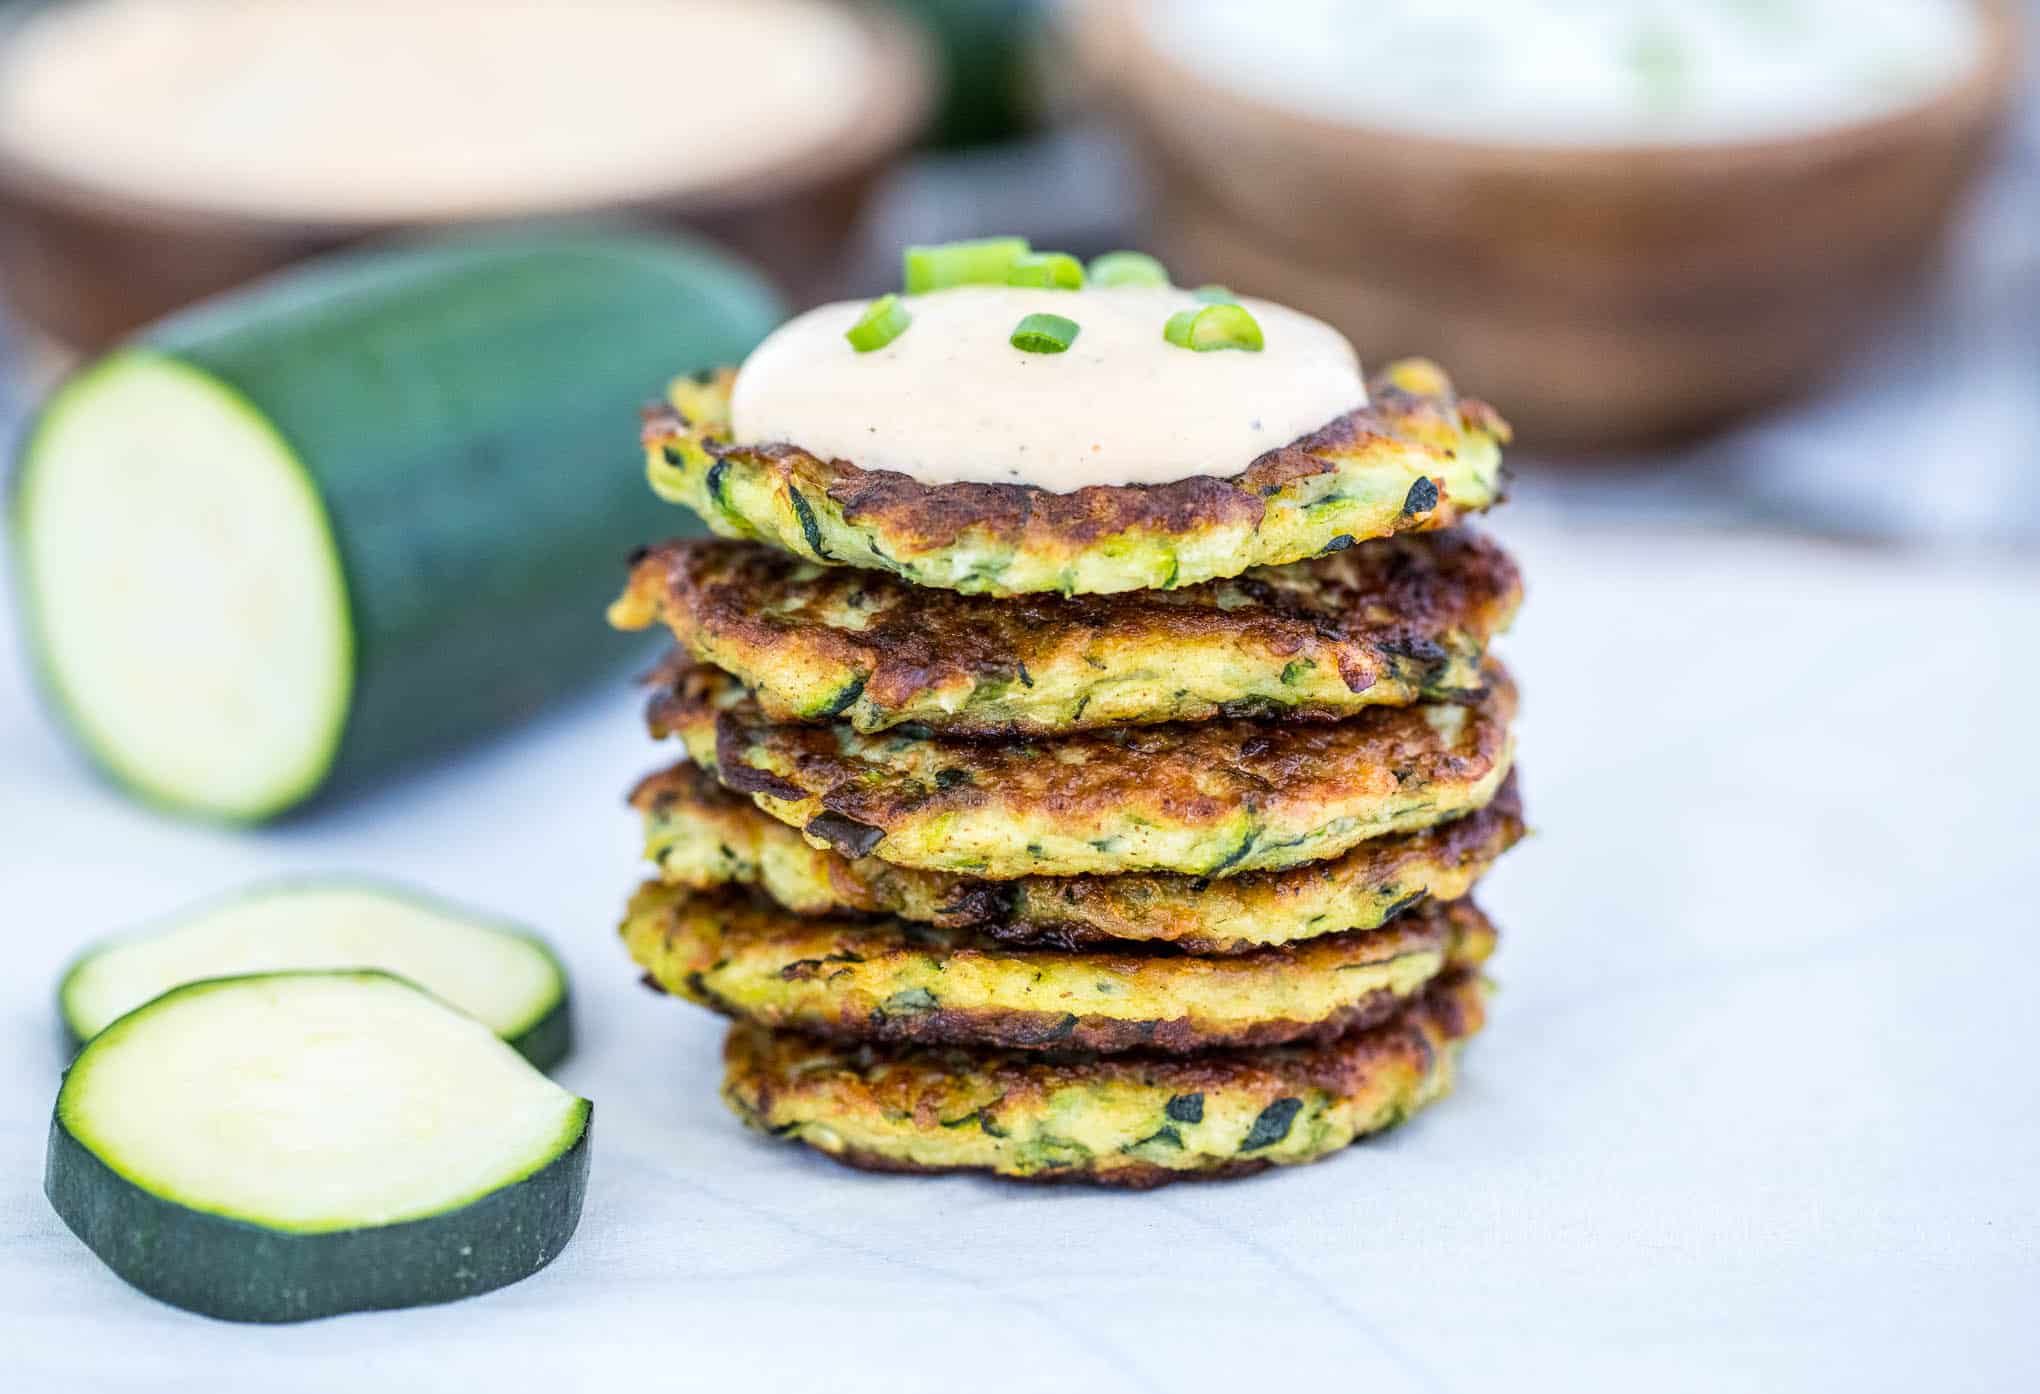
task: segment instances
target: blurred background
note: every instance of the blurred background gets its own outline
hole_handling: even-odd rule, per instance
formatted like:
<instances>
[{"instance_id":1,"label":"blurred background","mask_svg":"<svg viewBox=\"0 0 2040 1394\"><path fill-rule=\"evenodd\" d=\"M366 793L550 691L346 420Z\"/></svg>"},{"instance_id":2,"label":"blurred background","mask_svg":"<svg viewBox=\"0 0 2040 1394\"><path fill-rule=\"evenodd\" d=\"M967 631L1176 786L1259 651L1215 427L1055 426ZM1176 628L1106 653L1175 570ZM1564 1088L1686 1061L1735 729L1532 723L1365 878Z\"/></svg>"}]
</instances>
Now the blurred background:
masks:
<instances>
[{"instance_id":1,"label":"blurred background","mask_svg":"<svg viewBox=\"0 0 2040 1394\"><path fill-rule=\"evenodd\" d=\"M900 245L1006 232L1046 250L1152 249L1186 286L1213 280L1336 320L1370 365L1427 353L1516 424L1511 504L1485 522L1522 562L1530 599L1503 652L1522 685L1526 796L1540 835L1480 888L1509 935L1496 968L1507 990L1447 1121L1283 1181L1127 1201L856 1180L774 1153L730 1126L715 1097L713 1026L638 989L612 933L640 846L622 791L657 759L602 617L631 545L693 524L645 490L631 411L668 376L735 356L780 314L771 291L700 247L630 245L526 267L516 247L396 265L351 320L313 302L375 276L309 264L210 325L271 416L305 421L337 506L387 540L348 580L398 638L370 657L441 682L348 714L424 772L256 829L166 818L98 778L35 696L28 605L0 605L0 907L10 959L0 995L0 1087L0 1331L29 1388L83 1388L86 1366L137 1387L303 1389L436 1388L489 1355L565 1390L683 1369L704 1387L954 1388L958 1379L1173 1391L1265 1379L1271 1356L1375 1389L2035 1389L2031 1299L2040 1283L2040 1112L2000 1063L2040 1054L2035 1013L1988 990L2033 954L2034 635L2040 626L2040 0L0 0L0 445L63 372L189 303L346 246L390 270L381 239L566 216L699 234L755 268L789 306L898 288ZM581 1040L561 1077L603 1112L601 1177L580 1236L547 1275L483 1302L253 1339L142 1310L64 1232L36 1191L57 1070L50 988L80 945L257 878L370 870L547 932L572 970ZM112 503L52 541L92 593L117 562L188 597L141 596L96 637L115 712L166 710L216 732L245 697L306 705L262 671L315 626L212 561L213 516L173 529L192 458L151 458L167 417L107 401L94 481ZM256 635L219 682L186 640ZM268 561L266 522L239 518L242 548Z\"/></svg>"},{"instance_id":2,"label":"blurred background","mask_svg":"<svg viewBox=\"0 0 2040 1394\"><path fill-rule=\"evenodd\" d=\"M1391 354L1431 353L1518 424L1519 503L1579 520L1789 530L1866 542L2031 552L2040 532L2040 111L2030 99L2031 0L1260 0L911 0L848 6L708 0L610 0L578 5L229 0L0 3L1 435L64 365L182 303L339 244L409 228L597 210L699 228L760 266L796 305L891 287L900 244L1000 231L1083 254L1131 244L1159 251L1184 283L1215 280L1338 319L1372 364Z\"/></svg>"}]
</instances>

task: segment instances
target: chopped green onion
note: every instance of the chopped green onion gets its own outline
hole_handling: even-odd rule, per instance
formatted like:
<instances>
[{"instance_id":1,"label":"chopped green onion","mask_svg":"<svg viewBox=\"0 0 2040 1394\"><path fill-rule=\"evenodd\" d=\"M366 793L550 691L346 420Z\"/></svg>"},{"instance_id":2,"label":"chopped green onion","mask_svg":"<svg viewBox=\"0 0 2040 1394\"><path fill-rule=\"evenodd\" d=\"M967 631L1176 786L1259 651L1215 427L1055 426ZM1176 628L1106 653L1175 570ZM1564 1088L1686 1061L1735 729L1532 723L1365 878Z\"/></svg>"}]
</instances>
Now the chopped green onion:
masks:
<instances>
[{"instance_id":1,"label":"chopped green onion","mask_svg":"<svg viewBox=\"0 0 2040 1394\"><path fill-rule=\"evenodd\" d=\"M1217 284L1207 284L1198 287L1191 292L1193 298L1206 304L1238 304L1236 295L1227 287Z\"/></svg>"},{"instance_id":2,"label":"chopped green onion","mask_svg":"<svg viewBox=\"0 0 2040 1394\"><path fill-rule=\"evenodd\" d=\"M1079 333L1079 325L1070 319L1054 314L1037 313L1025 316L1016 327L1010 338L1011 345L1023 351L1033 353L1060 353L1068 349Z\"/></svg>"},{"instance_id":3,"label":"chopped green onion","mask_svg":"<svg viewBox=\"0 0 2040 1394\"><path fill-rule=\"evenodd\" d=\"M1015 262L1029 254L1031 248L1025 238L999 237L929 245L909 245L903 251L903 281L906 294L919 294L962 285L983 284L1004 285Z\"/></svg>"},{"instance_id":4,"label":"chopped green onion","mask_svg":"<svg viewBox=\"0 0 2040 1394\"><path fill-rule=\"evenodd\" d=\"M1129 250L1117 250L1100 255L1089 264L1089 280L1096 287L1165 287L1170 283L1166 267L1157 259L1147 254Z\"/></svg>"},{"instance_id":5,"label":"chopped green onion","mask_svg":"<svg viewBox=\"0 0 2040 1394\"><path fill-rule=\"evenodd\" d=\"M1236 304L1207 304L1201 308L1184 310L1172 316L1165 326L1164 337L1170 344L1200 352L1231 349L1260 352L1265 344L1260 326L1246 309Z\"/></svg>"},{"instance_id":6,"label":"chopped green onion","mask_svg":"<svg viewBox=\"0 0 2040 1394\"><path fill-rule=\"evenodd\" d=\"M913 320L898 295L889 293L872 302L844 336L858 353L867 353L885 347L906 330Z\"/></svg>"},{"instance_id":7,"label":"chopped green onion","mask_svg":"<svg viewBox=\"0 0 2040 1394\"><path fill-rule=\"evenodd\" d=\"M1007 285L1065 290L1081 290L1085 280L1083 266L1074 258L1066 253L1029 253L1015 261L1007 275Z\"/></svg>"}]
</instances>

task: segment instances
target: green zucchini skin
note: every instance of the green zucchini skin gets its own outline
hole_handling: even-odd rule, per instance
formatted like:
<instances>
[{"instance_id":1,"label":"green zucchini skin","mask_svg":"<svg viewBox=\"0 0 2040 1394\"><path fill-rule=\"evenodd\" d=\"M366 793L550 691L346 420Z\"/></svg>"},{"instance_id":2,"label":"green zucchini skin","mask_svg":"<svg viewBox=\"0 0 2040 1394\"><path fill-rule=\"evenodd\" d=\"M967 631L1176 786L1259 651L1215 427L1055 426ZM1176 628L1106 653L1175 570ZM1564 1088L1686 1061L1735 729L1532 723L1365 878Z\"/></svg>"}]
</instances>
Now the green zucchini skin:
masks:
<instances>
[{"instance_id":1,"label":"green zucchini skin","mask_svg":"<svg viewBox=\"0 0 2040 1394\"><path fill-rule=\"evenodd\" d=\"M314 267L165 323L147 341L239 390L296 447L323 495L347 577L356 635L356 687L328 790L524 718L634 654L599 623L624 555L670 523L670 512L645 493L631 443L615 434L668 375L738 360L784 316L775 295L735 263L703 246L590 235L438 246Z\"/></svg>"},{"instance_id":2,"label":"green zucchini skin","mask_svg":"<svg viewBox=\"0 0 2040 1394\"><path fill-rule=\"evenodd\" d=\"M505 1041L537 1069L548 1074L573 1051L574 1035L570 1006L571 992L570 988L563 992L557 1003L529 1028Z\"/></svg>"},{"instance_id":3,"label":"green zucchini skin","mask_svg":"<svg viewBox=\"0 0 2040 1394\"><path fill-rule=\"evenodd\" d=\"M617 232L552 230L497 234L351 252L312 263L170 317L115 354L163 356L220 384L275 430L303 467L323 505L347 591L354 668L339 747L314 779L268 808L225 812L130 788L137 796L175 811L257 822L528 717L642 653L599 622L624 559L636 545L673 528L673 514L645 491L631 440L616 433L673 373L738 360L784 316L778 297L747 269L706 245ZM30 585L25 630L34 649L38 627ZM35 430L30 431L15 486L28 474ZM147 449L147 422L139 422L135 448ZM52 704L76 732L60 695Z\"/></svg>"},{"instance_id":4,"label":"green zucchini skin","mask_svg":"<svg viewBox=\"0 0 2040 1394\"><path fill-rule=\"evenodd\" d=\"M960 147L1018 137L1033 123L1035 101L1030 90L1028 58L1049 26L1041 0L896 0L924 29L942 63L942 91L932 138L938 146Z\"/></svg>"},{"instance_id":5,"label":"green zucchini skin","mask_svg":"<svg viewBox=\"0 0 2040 1394\"><path fill-rule=\"evenodd\" d=\"M564 1248L579 1223L589 1172L591 1116L585 1112L581 1133L571 1147L534 1174L448 1213L376 1228L297 1234L200 1211L157 1196L123 1178L53 1118L45 1180L45 1194L71 1231L123 1280L151 1297L202 1315L254 1324L295 1322L351 1312L437 1304L476 1295L520 1280L548 1264Z\"/></svg>"}]
</instances>

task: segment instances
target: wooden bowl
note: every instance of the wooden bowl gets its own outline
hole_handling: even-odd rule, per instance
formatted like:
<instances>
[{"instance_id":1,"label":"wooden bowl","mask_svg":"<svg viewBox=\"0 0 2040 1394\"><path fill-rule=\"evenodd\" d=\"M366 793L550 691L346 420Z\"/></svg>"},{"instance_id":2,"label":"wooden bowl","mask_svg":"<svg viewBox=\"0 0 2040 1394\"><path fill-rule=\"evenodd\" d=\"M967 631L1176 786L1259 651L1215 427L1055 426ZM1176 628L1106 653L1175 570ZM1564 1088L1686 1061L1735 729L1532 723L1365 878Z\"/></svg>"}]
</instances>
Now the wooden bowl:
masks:
<instances>
[{"instance_id":1,"label":"wooden bowl","mask_svg":"<svg viewBox=\"0 0 2040 1394\"><path fill-rule=\"evenodd\" d=\"M111 195L0 155L0 294L27 324L63 353L91 352L174 309L319 253L366 238L448 225L432 221L320 221L252 216ZM572 210L574 216L617 216L704 233L751 260L796 303L809 304L833 290L848 233L881 174L919 134L931 110L934 85L930 58L916 30L876 4L854 9L872 37L876 72L864 110L827 143L738 177Z\"/></svg>"},{"instance_id":2,"label":"wooden bowl","mask_svg":"<svg viewBox=\"0 0 2040 1394\"><path fill-rule=\"evenodd\" d=\"M1816 381L1900 302L1927 270L2014 97L2020 33L2013 0L1985 0L1987 58L1929 101L1889 116L1799 137L1697 146L1550 147L1485 144L1329 123L1215 87L1159 50L1137 21L1138 0L1097 0L1076 34L1110 101L1125 113L1154 170L1154 243L1183 279L1214 280L1317 312L1344 328L1368 362L1418 351L1438 357L1464 388L1493 400L1535 447L1609 447L1689 433L1790 395Z\"/></svg>"}]
</instances>

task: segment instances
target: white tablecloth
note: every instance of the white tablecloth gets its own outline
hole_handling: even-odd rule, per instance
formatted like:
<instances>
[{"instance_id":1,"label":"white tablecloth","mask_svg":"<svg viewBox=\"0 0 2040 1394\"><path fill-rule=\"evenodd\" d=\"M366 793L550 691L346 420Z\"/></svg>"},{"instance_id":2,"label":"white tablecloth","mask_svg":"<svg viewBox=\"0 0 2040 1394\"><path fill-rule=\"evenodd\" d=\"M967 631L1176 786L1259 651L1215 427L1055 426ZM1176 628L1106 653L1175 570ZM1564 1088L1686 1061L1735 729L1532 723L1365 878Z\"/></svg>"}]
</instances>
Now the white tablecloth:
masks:
<instances>
[{"instance_id":1,"label":"white tablecloth","mask_svg":"<svg viewBox=\"0 0 2040 1394\"><path fill-rule=\"evenodd\" d=\"M2040 1388L2040 1025L2033 994L2040 577L1764 541L1550 532L1502 518L1532 580L1531 604L1509 649L1526 694L1522 761L1537 838L1508 861L1485 898L1505 927L1497 1007L1457 1095L1397 1134L1315 1167L1240 1183L1131 1195L863 1176L740 1131L715 1099L717 1024L639 987L610 930L636 869L622 788L655 758L621 689L365 800L278 830L243 835L167 822L125 805L87 779L36 713L13 657L0 658L0 936L0 1388L338 1391L435 1389L1260 1390L2007 1390ZM597 1101L594 1174L582 1231L557 1264L527 1283L460 1305L270 1329L215 1324L147 1301L118 1282L63 1230L39 1192L47 1112L63 1061L50 1002L59 967L82 942L258 874L363 867L522 916L554 937L574 971L582 1042L563 1079Z\"/></svg>"}]
</instances>

